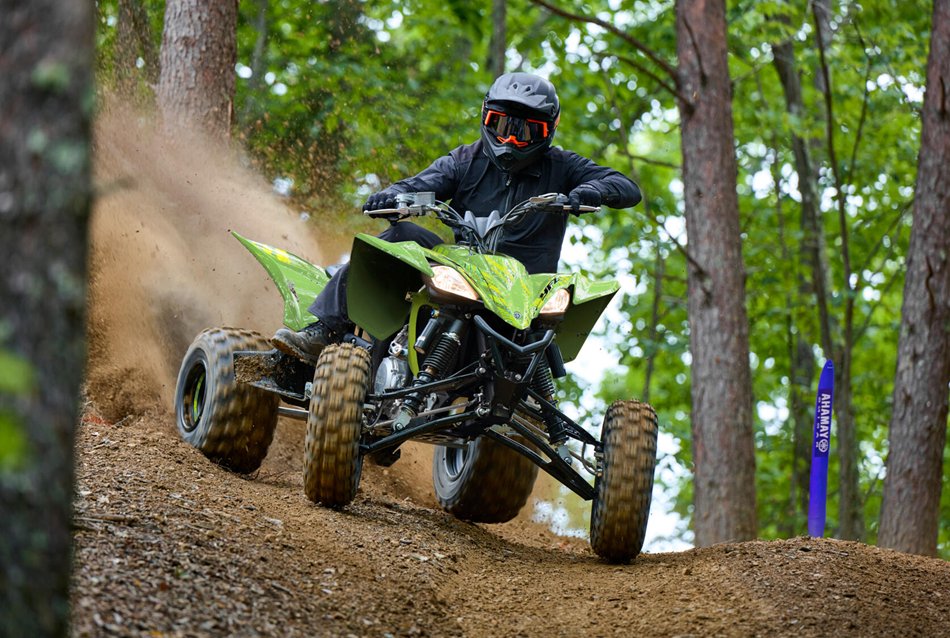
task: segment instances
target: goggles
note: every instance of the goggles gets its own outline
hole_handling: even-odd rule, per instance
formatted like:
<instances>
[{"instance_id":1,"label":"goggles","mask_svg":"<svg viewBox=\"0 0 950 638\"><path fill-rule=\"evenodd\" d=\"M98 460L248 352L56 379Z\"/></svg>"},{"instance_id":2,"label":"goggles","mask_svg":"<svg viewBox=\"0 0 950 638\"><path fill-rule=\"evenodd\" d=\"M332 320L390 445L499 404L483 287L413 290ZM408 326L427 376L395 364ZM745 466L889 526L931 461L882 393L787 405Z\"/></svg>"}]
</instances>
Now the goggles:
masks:
<instances>
[{"instance_id":1,"label":"goggles","mask_svg":"<svg viewBox=\"0 0 950 638\"><path fill-rule=\"evenodd\" d=\"M487 109L483 125L502 143L510 143L519 148L542 141L548 138L552 125L548 122L540 120L516 117L496 110Z\"/></svg>"}]
</instances>

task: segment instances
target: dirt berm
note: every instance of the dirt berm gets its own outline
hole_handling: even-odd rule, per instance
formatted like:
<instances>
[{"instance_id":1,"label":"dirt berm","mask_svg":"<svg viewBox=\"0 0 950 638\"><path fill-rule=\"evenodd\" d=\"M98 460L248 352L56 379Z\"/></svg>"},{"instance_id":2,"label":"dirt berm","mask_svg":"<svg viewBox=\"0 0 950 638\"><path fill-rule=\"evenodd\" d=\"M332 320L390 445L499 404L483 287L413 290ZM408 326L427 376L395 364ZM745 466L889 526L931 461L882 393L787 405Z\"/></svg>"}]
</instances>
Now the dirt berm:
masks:
<instances>
[{"instance_id":1,"label":"dirt berm","mask_svg":"<svg viewBox=\"0 0 950 638\"><path fill-rule=\"evenodd\" d=\"M78 431L73 633L79 636L860 636L934 636L950 634L950 564L853 543L805 538L724 545L672 554L644 554L627 567L601 563L581 540L561 538L526 518L495 527L462 523L436 509L431 495L428 448L413 448L389 471L368 465L356 502L339 512L318 507L306 500L302 487L303 423L282 420L268 458L258 474L244 478L221 469L179 440L168 408L179 361L192 337L204 327L234 325L271 333L280 323L280 297L254 260L228 233L229 228L321 263L333 262L346 245L325 235L319 247L299 215L272 196L263 180L223 153L209 151L194 142L178 149L158 143L144 120L112 109L102 115L97 129L96 162L100 196L94 216L87 403Z\"/></svg>"}]
</instances>

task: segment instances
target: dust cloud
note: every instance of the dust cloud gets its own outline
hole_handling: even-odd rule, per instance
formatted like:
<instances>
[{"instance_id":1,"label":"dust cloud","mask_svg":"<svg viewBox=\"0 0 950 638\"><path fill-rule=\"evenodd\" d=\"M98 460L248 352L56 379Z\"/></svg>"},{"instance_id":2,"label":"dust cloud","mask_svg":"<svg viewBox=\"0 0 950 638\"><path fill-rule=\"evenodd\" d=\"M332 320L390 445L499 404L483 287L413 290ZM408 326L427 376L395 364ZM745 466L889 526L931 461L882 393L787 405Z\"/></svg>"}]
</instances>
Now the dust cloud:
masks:
<instances>
[{"instance_id":1,"label":"dust cloud","mask_svg":"<svg viewBox=\"0 0 950 638\"><path fill-rule=\"evenodd\" d=\"M211 326L233 326L254 329L268 336L281 325L282 299L262 267L230 234L231 229L259 241L280 247L320 265L334 262L343 247L338 237L323 238L278 196L263 177L243 165L236 151L192 136L175 144L162 137L151 118L107 100L96 122L94 138L94 171L97 194L91 225L87 387L105 416L114 421L159 405L170 406L178 367L187 347L198 332Z\"/></svg>"},{"instance_id":2,"label":"dust cloud","mask_svg":"<svg viewBox=\"0 0 950 638\"><path fill-rule=\"evenodd\" d=\"M145 420L157 428L175 429L171 409L178 370L185 351L196 335L205 328L229 326L256 330L268 337L282 324L282 298L265 271L229 231L278 247L318 264L332 264L349 248L351 237L320 229L332 223L306 222L273 192L266 178L243 165L237 151L194 137L176 144L164 138L153 119L119 104L107 102L95 122L94 164L97 195L91 224L90 277L88 295L88 327L87 396L110 423L149 413L158 418ZM431 491L431 447L410 443L404 446L402 460L391 469L374 468L366 473L368 487L434 507ZM299 470L305 424L283 419L268 458L274 457L281 471Z\"/></svg>"}]
</instances>

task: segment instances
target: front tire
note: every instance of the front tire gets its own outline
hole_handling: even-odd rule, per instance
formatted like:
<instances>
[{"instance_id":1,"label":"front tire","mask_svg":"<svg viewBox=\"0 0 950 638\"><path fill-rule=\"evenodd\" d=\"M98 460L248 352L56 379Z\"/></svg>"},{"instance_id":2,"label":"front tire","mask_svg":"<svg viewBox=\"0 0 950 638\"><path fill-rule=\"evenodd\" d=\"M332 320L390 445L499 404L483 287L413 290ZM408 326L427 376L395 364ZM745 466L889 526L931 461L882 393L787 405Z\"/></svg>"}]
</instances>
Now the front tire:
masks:
<instances>
[{"instance_id":1,"label":"front tire","mask_svg":"<svg viewBox=\"0 0 950 638\"><path fill-rule=\"evenodd\" d=\"M178 430L183 440L198 449L214 462L235 472L249 473L258 469L266 455L277 425L279 397L258 388L237 382L234 376L233 353L240 351L262 351L271 349L264 337L253 331L228 328L216 328L203 331L197 336L187 351L178 375L174 405Z\"/></svg>"},{"instance_id":2,"label":"front tire","mask_svg":"<svg viewBox=\"0 0 950 638\"><path fill-rule=\"evenodd\" d=\"M650 405L635 400L613 402L605 416L602 434L604 456L601 475L595 479L595 497L592 505L590 544L595 553L611 562L625 563L638 555L644 542L651 500L656 457L656 448L658 429L656 413Z\"/></svg>"},{"instance_id":3,"label":"front tire","mask_svg":"<svg viewBox=\"0 0 950 638\"><path fill-rule=\"evenodd\" d=\"M359 450L363 404L370 387L371 377L371 358L368 352L350 344L330 345L322 352L316 366L311 397L304 454L304 491L311 501L331 507L341 507L352 501L355 496L361 475L362 459Z\"/></svg>"},{"instance_id":4,"label":"front tire","mask_svg":"<svg viewBox=\"0 0 950 638\"><path fill-rule=\"evenodd\" d=\"M532 491L539 468L529 459L504 445L482 435L463 448L436 447L433 460L433 482L437 499L444 510L463 520L486 523L502 523L514 519L527 501Z\"/></svg>"}]
</instances>

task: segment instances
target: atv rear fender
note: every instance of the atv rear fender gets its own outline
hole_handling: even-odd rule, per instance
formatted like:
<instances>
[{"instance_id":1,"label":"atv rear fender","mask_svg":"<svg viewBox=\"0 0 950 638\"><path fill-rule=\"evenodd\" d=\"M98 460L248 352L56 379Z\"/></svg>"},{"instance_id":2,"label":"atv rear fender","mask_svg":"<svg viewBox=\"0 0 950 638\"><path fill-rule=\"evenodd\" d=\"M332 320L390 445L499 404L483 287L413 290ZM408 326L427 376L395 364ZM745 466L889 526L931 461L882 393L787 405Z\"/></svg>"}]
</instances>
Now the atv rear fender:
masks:
<instances>
[{"instance_id":1,"label":"atv rear fender","mask_svg":"<svg viewBox=\"0 0 950 638\"><path fill-rule=\"evenodd\" d=\"M324 269L290 253L246 238L235 232L231 231L235 238L242 243L261 264L273 280L284 300L284 325L294 330L299 330L314 321L314 317L307 310L318 294L325 287L329 277Z\"/></svg>"}]
</instances>

